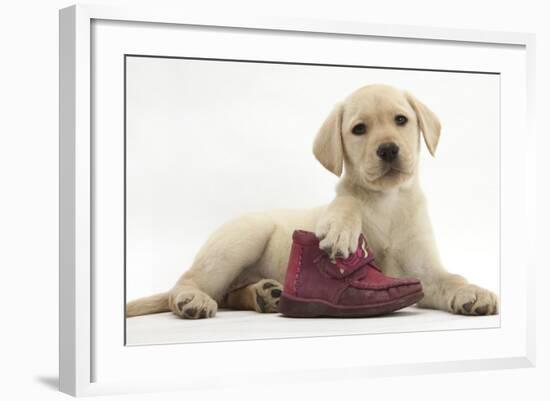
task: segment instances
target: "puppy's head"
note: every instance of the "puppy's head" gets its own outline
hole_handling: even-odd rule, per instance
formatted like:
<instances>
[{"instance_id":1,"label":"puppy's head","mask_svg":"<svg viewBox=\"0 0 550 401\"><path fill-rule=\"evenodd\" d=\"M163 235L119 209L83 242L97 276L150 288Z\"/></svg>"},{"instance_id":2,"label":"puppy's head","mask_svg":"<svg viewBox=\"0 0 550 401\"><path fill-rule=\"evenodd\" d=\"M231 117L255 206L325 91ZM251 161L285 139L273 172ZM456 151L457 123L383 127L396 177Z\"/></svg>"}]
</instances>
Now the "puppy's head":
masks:
<instances>
[{"instance_id":1,"label":"puppy's head","mask_svg":"<svg viewBox=\"0 0 550 401\"><path fill-rule=\"evenodd\" d=\"M353 93L344 101L337 104L322 126L315 140L313 150L316 157L324 167L340 177L345 165L346 173L367 188L375 190L384 190L398 186L406 182L415 174L419 152L421 133L431 154L434 155L440 135L440 122L432 111L409 93L386 85L370 85L361 88Z\"/></svg>"}]
</instances>

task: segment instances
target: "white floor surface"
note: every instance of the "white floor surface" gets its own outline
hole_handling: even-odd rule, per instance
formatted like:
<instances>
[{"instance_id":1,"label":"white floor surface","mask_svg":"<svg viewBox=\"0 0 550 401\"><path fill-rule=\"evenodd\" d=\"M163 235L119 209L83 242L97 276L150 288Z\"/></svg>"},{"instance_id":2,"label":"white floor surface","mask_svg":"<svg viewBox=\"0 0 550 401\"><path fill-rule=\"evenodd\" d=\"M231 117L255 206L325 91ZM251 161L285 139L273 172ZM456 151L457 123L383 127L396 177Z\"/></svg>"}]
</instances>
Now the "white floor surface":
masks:
<instances>
[{"instance_id":1,"label":"white floor surface","mask_svg":"<svg viewBox=\"0 0 550 401\"><path fill-rule=\"evenodd\" d=\"M183 320L171 313L164 313L127 318L126 335L126 345L141 345L246 340L324 336L369 334L470 329L500 327L500 316L468 316L454 315L444 312L410 307L381 317L359 318L316 318L304 319L288 318L278 314L261 314L250 311L219 310L215 318L194 320Z\"/></svg>"}]
</instances>

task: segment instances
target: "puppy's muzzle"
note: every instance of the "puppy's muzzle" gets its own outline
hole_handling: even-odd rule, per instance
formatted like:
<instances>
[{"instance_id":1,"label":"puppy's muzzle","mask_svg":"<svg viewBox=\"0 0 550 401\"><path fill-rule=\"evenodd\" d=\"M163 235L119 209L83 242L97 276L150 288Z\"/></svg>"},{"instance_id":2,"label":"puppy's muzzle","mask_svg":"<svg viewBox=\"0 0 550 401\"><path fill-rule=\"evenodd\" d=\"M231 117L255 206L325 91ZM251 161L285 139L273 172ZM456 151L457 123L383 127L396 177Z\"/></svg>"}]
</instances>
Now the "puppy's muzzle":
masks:
<instances>
[{"instance_id":1,"label":"puppy's muzzle","mask_svg":"<svg viewBox=\"0 0 550 401\"><path fill-rule=\"evenodd\" d=\"M376 152L377 156L384 161L389 163L394 161L398 156L399 152L399 146L396 144L392 142L388 143L380 144Z\"/></svg>"}]
</instances>

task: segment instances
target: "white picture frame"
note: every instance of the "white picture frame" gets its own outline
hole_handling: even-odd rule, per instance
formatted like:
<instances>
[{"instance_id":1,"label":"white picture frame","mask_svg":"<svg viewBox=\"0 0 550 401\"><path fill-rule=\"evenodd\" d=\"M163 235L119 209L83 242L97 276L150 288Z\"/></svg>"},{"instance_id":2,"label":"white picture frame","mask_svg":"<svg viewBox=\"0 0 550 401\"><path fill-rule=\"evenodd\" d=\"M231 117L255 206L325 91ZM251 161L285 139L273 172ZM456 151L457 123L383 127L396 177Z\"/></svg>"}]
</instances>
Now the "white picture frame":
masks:
<instances>
[{"instance_id":1,"label":"white picture frame","mask_svg":"<svg viewBox=\"0 0 550 401\"><path fill-rule=\"evenodd\" d=\"M248 379L256 382L307 380L324 380L346 376L358 379L366 377L535 366L534 316L535 306L534 282L535 194L535 135L531 126L534 97L534 36L529 34L442 29L407 26L374 25L358 21L321 21L286 18L265 18L243 19L236 13L222 16L190 14L183 9L165 10L150 8L113 8L106 6L79 5L60 10L60 373L60 390L73 395L79 395L191 389L245 384ZM506 113L507 124L502 133L504 139L510 137L512 128L524 132L526 146L518 150L505 140L501 147L502 221L501 256L504 260L501 270L501 326L493 330L468 329L444 333L381 334L375 337L380 349L391 342L391 337L406 335L408 341L395 345L393 356L372 350L365 359L357 352L365 336L334 337L137 347L126 347L120 340L123 324L118 318L125 315L122 306L113 316L102 314L102 301L93 298L98 286L106 284L102 275L100 280L93 268L103 261L102 252L120 255L121 249L105 250L97 236L105 216L103 204L94 195L98 189L96 180L98 152L107 149L94 143L93 129L99 122L95 120L93 97L100 89L91 84L96 64L92 38L93 24L100 20L126 24L114 42L128 44L130 49L137 49L123 29L198 27L202 29L245 31L251 35L269 32L350 39L381 38L387 41L405 40L433 44L440 47L453 46L457 52L486 47L509 50L510 64L496 57L492 69L503 74L502 110L520 104L522 110L513 117ZM265 346L281 359L268 366L246 363L246 359L260 355ZM210 353L235 362L230 366L211 366ZM119 274L106 289L106 293L123 292ZM470 59L453 69L475 70L476 61ZM101 191L117 188L122 183L113 178ZM439 61L438 68L450 69L451 59ZM290 367L286 354L301 355ZM521 272L512 277L512 264L522 265ZM121 157L111 166L114 170L122 165L122 155L106 157ZM512 165L508 156L513 152L520 163ZM417 68L430 68L422 63L434 63L420 60ZM450 341L457 345L454 350L443 345ZM513 232L522 232L522 239L513 238ZM336 349L345 351L347 358L335 353ZM150 48L158 45L151 34ZM168 42L159 54L170 51ZM320 348L327 351L322 357L317 354ZM184 354L187 364L178 364ZM121 204L112 213L121 213ZM400 64L396 54L394 67Z\"/></svg>"}]
</instances>

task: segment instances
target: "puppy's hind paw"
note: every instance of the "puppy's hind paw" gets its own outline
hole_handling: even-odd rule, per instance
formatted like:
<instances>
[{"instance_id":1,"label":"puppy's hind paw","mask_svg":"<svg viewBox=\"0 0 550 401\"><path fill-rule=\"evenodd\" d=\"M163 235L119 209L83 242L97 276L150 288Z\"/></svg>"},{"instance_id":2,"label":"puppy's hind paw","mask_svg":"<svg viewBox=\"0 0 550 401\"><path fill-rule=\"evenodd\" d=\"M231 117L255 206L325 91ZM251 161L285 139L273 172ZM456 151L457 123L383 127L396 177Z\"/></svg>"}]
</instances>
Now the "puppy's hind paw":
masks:
<instances>
[{"instance_id":1,"label":"puppy's hind paw","mask_svg":"<svg viewBox=\"0 0 550 401\"><path fill-rule=\"evenodd\" d=\"M257 312L262 313L273 313L278 311L279 301L282 291L282 285L278 281L270 279L263 279L253 285L254 295L254 307Z\"/></svg>"},{"instance_id":2,"label":"puppy's hind paw","mask_svg":"<svg viewBox=\"0 0 550 401\"><path fill-rule=\"evenodd\" d=\"M174 297L172 308L173 312L182 318L187 319L198 319L214 317L217 311L217 303L210 297L208 295L197 289L198 290L183 290Z\"/></svg>"}]
</instances>

